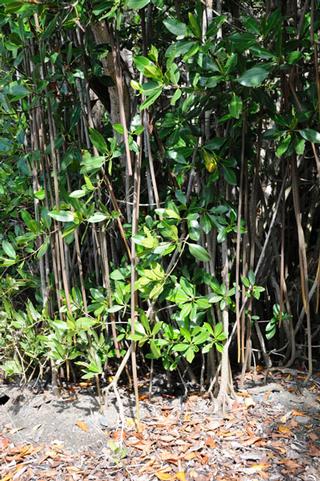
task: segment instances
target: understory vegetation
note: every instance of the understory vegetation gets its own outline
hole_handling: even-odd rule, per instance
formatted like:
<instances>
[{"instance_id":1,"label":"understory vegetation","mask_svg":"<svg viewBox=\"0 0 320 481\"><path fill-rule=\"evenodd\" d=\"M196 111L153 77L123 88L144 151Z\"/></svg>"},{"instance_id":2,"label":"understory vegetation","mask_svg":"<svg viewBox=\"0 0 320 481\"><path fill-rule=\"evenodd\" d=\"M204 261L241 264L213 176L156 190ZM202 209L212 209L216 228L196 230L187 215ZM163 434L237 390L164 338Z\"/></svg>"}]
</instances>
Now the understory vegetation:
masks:
<instances>
[{"instance_id":1,"label":"understory vegetation","mask_svg":"<svg viewBox=\"0 0 320 481\"><path fill-rule=\"evenodd\" d=\"M319 179L320 173L319 4L318 0L254 1L95 0L89 1L1 0L0 15L0 369L5 379L49 381L56 387L64 380L92 379L99 384L126 366L138 399L138 373L161 367L176 374L186 387L190 380L213 393L224 407L233 395L232 369L245 372L255 366L303 366L311 373L319 357L320 213Z\"/></svg>"}]
</instances>

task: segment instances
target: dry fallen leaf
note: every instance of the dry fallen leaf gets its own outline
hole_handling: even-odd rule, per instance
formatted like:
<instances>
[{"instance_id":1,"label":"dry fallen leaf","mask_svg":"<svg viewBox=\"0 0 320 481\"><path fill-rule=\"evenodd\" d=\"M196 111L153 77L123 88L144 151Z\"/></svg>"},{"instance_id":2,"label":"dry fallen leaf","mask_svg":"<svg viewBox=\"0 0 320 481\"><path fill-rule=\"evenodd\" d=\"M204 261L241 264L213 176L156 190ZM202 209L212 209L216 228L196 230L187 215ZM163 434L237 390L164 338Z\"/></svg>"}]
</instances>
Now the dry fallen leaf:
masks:
<instances>
[{"instance_id":1,"label":"dry fallen leaf","mask_svg":"<svg viewBox=\"0 0 320 481\"><path fill-rule=\"evenodd\" d=\"M112 434L112 438L116 441L122 439L122 440L126 439L127 435L125 434L127 433L121 430L119 431L114 431Z\"/></svg>"},{"instance_id":2,"label":"dry fallen leaf","mask_svg":"<svg viewBox=\"0 0 320 481\"><path fill-rule=\"evenodd\" d=\"M245 440L241 441L241 445L245 447L247 447L251 446L261 440L261 437L253 436Z\"/></svg>"},{"instance_id":3,"label":"dry fallen leaf","mask_svg":"<svg viewBox=\"0 0 320 481\"><path fill-rule=\"evenodd\" d=\"M80 382L79 385L81 388L87 388L91 386L92 386L92 382L86 381L86 382L84 381L82 382Z\"/></svg>"},{"instance_id":4,"label":"dry fallen leaf","mask_svg":"<svg viewBox=\"0 0 320 481\"><path fill-rule=\"evenodd\" d=\"M172 481L173 477L173 475L167 472L161 471L159 471L153 474L160 480L163 481Z\"/></svg>"},{"instance_id":5,"label":"dry fallen leaf","mask_svg":"<svg viewBox=\"0 0 320 481\"><path fill-rule=\"evenodd\" d=\"M206 430L209 431L213 431L222 426L222 424L221 420L213 420L206 423Z\"/></svg>"},{"instance_id":6,"label":"dry fallen leaf","mask_svg":"<svg viewBox=\"0 0 320 481\"><path fill-rule=\"evenodd\" d=\"M247 409L249 409L251 407L255 407L255 403L253 399L251 398L253 397L248 397L244 399L244 403Z\"/></svg>"},{"instance_id":7,"label":"dry fallen leaf","mask_svg":"<svg viewBox=\"0 0 320 481\"><path fill-rule=\"evenodd\" d=\"M292 413L292 416L304 416L307 414L303 412L302 411L294 410L290 413Z\"/></svg>"},{"instance_id":8,"label":"dry fallen leaf","mask_svg":"<svg viewBox=\"0 0 320 481\"><path fill-rule=\"evenodd\" d=\"M308 453L310 456L315 457L320 457L320 448L315 445L311 445L309 448Z\"/></svg>"},{"instance_id":9,"label":"dry fallen leaf","mask_svg":"<svg viewBox=\"0 0 320 481\"><path fill-rule=\"evenodd\" d=\"M143 401L149 399L150 395L149 397L149 394L140 394L139 397L139 401Z\"/></svg>"},{"instance_id":10,"label":"dry fallen leaf","mask_svg":"<svg viewBox=\"0 0 320 481\"><path fill-rule=\"evenodd\" d=\"M89 431L89 429L88 425L84 422L80 420L77 420L75 423L75 425L81 429L82 431L87 432Z\"/></svg>"},{"instance_id":11,"label":"dry fallen leaf","mask_svg":"<svg viewBox=\"0 0 320 481\"><path fill-rule=\"evenodd\" d=\"M310 439L310 440L315 441L319 439L318 435L315 433L313 432L308 435Z\"/></svg>"},{"instance_id":12,"label":"dry fallen leaf","mask_svg":"<svg viewBox=\"0 0 320 481\"><path fill-rule=\"evenodd\" d=\"M250 397L250 393L249 395L248 391L243 391L245 390L237 392L237 394L239 397L243 397L246 398Z\"/></svg>"},{"instance_id":13,"label":"dry fallen leaf","mask_svg":"<svg viewBox=\"0 0 320 481\"><path fill-rule=\"evenodd\" d=\"M160 453L160 458L162 461L166 461L168 463L174 464L178 464L180 457L171 452L167 451L164 451Z\"/></svg>"},{"instance_id":14,"label":"dry fallen leaf","mask_svg":"<svg viewBox=\"0 0 320 481\"><path fill-rule=\"evenodd\" d=\"M279 464L284 464L288 471L295 471L300 468L301 468L301 464L300 464L294 460L290 459L281 459L283 460L279 460Z\"/></svg>"},{"instance_id":15,"label":"dry fallen leaf","mask_svg":"<svg viewBox=\"0 0 320 481\"><path fill-rule=\"evenodd\" d=\"M176 440L176 437L171 435L165 435L161 436L160 440L164 442L169 443Z\"/></svg>"},{"instance_id":16,"label":"dry fallen leaf","mask_svg":"<svg viewBox=\"0 0 320 481\"><path fill-rule=\"evenodd\" d=\"M214 439L210 436L208 436L205 441L206 446L211 448L215 448L216 447L216 443Z\"/></svg>"},{"instance_id":17,"label":"dry fallen leaf","mask_svg":"<svg viewBox=\"0 0 320 481\"><path fill-rule=\"evenodd\" d=\"M10 441L9 439L3 436L0 436L0 449L4 449L9 445Z\"/></svg>"}]
</instances>

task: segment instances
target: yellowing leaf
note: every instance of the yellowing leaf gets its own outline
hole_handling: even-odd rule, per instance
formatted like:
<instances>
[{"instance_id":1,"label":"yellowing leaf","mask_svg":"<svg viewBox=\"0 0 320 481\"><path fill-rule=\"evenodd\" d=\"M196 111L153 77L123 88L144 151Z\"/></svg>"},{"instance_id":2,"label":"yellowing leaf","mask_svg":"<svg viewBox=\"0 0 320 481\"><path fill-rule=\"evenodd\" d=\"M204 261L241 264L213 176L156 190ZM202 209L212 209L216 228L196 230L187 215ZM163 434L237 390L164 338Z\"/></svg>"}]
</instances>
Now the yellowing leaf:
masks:
<instances>
[{"instance_id":1,"label":"yellowing leaf","mask_svg":"<svg viewBox=\"0 0 320 481\"><path fill-rule=\"evenodd\" d=\"M172 481L170 480L174 479L172 474L165 472L161 471L157 471L159 472L154 473L157 478L162 481Z\"/></svg>"},{"instance_id":2,"label":"yellowing leaf","mask_svg":"<svg viewBox=\"0 0 320 481\"><path fill-rule=\"evenodd\" d=\"M182 481L187 481L186 478L185 472L184 471L180 471L175 474L177 480Z\"/></svg>"},{"instance_id":3,"label":"yellowing leaf","mask_svg":"<svg viewBox=\"0 0 320 481\"><path fill-rule=\"evenodd\" d=\"M208 172L210 173L214 172L217 168L218 156L214 153L208 151L204 149L202 150L205 166Z\"/></svg>"},{"instance_id":4,"label":"yellowing leaf","mask_svg":"<svg viewBox=\"0 0 320 481\"><path fill-rule=\"evenodd\" d=\"M284 425L280 425L278 429L278 431L282 434L292 434L292 433L288 426Z\"/></svg>"},{"instance_id":5,"label":"yellowing leaf","mask_svg":"<svg viewBox=\"0 0 320 481\"><path fill-rule=\"evenodd\" d=\"M249 471L252 473L256 472L260 472L265 470L269 468L271 466L267 463L258 463L256 464L252 464L248 470Z\"/></svg>"},{"instance_id":6,"label":"yellowing leaf","mask_svg":"<svg viewBox=\"0 0 320 481\"><path fill-rule=\"evenodd\" d=\"M84 422L80 420L77 420L79 421L75 421L77 422L75 423L77 427L79 427L82 431L87 432L89 431L89 429L88 425Z\"/></svg>"}]
</instances>

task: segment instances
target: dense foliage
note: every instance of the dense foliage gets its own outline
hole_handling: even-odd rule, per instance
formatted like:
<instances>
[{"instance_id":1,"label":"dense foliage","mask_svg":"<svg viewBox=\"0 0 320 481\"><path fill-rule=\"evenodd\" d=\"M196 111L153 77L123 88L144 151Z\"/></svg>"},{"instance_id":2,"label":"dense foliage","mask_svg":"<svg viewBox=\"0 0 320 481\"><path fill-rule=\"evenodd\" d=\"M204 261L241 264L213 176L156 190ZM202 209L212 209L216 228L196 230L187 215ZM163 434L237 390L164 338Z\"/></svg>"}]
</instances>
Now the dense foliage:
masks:
<instances>
[{"instance_id":1,"label":"dense foliage","mask_svg":"<svg viewBox=\"0 0 320 481\"><path fill-rule=\"evenodd\" d=\"M0 133L1 273L0 352L1 368L7 378L18 375L25 380L51 373L55 384L60 376L94 378L108 375L131 346L134 380L136 385L135 355L138 346L139 364L160 359L165 369L178 371L182 379L198 380L218 391L217 375L221 369L220 401L233 394L229 351L245 372L252 364L280 362L289 367L299 358L311 370L317 351L311 347L319 329L320 235L319 179L320 173L319 145L320 92L318 58L319 2L281 1L216 2L155 0L31 1L2 0L0 10Z\"/></svg>"}]
</instances>

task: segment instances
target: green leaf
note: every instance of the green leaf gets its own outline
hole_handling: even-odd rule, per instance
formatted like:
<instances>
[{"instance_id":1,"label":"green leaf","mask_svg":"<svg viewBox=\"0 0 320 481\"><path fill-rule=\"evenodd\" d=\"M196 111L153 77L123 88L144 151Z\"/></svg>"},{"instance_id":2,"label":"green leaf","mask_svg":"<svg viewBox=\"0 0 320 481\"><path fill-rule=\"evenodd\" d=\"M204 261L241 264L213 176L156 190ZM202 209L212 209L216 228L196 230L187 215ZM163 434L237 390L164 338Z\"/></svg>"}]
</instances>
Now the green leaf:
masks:
<instances>
[{"instance_id":1,"label":"green leaf","mask_svg":"<svg viewBox=\"0 0 320 481\"><path fill-rule=\"evenodd\" d=\"M182 36L182 37L186 35L188 31L187 25L174 18L169 18L163 21L163 22L166 28L174 35L178 36Z\"/></svg>"},{"instance_id":2,"label":"green leaf","mask_svg":"<svg viewBox=\"0 0 320 481\"><path fill-rule=\"evenodd\" d=\"M188 244L189 250L192 255L197 259L201 261L206 262L210 260L210 256L206 250L201 246L197 244Z\"/></svg>"},{"instance_id":3,"label":"green leaf","mask_svg":"<svg viewBox=\"0 0 320 481\"><path fill-rule=\"evenodd\" d=\"M186 360L191 364L194 359L195 355L194 348L190 346L188 350L186 351L185 356Z\"/></svg>"},{"instance_id":4,"label":"green leaf","mask_svg":"<svg viewBox=\"0 0 320 481\"><path fill-rule=\"evenodd\" d=\"M95 188L90 179L88 176L84 175L85 185L86 183L86 188L90 191L94 191L95 189Z\"/></svg>"},{"instance_id":5,"label":"green leaf","mask_svg":"<svg viewBox=\"0 0 320 481\"><path fill-rule=\"evenodd\" d=\"M155 93L154 93L147 98L141 105L140 107L140 111L141 111L148 108L149 107L154 103L161 94L162 92L162 86L155 89Z\"/></svg>"},{"instance_id":6,"label":"green leaf","mask_svg":"<svg viewBox=\"0 0 320 481\"><path fill-rule=\"evenodd\" d=\"M150 3L150 0L127 0L127 7L135 10L139 10L139 9L143 8Z\"/></svg>"},{"instance_id":7,"label":"green leaf","mask_svg":"<svg viewBox=\"0 0 320 481\"><path fill-rule=\"evenodd\" d=\"M71 211L66 211L62 210L58 211L57 210L53 210L48 213L48 215L52 218L57 221L64 222L74 222L75 217L75 213Z\"/></svg>"},{"instance_id":8,"label":"green leaf","mask_svg":"<svg viewBox=\"0 0 320 481\"><path fill-rule=\"evenodd\" d=\"M124 128L122 124L116 123L118 124L113 124L113 128L118 134L123 135L124 133Z\"/></svg>"},{"instance_id":9,"label":"green leaf","mask_svg":"<svg viewBox=\"0 0 320 481\"><path fill-rule=\"evenodd\" d=\"M6 153L10 152L11 148L12 148L12 144L10 140L6 138L1 138L0 141L0 152L2 153Z\"/></svg>"},{"instance_id":10,"label":"green leaf","mask_svg":"<svg viewBox=\"0 0 320 481\"><path fill-rule=\"evenodd\" d=\"M89 128L89 136L92 143L97 149L98 151L102 153L106 153L108 151L108 147L106 142L104 138L100 132L93 128Z\"/></svg>"},{"instance_id":11,"label":"green leaf","mask_svg":"<svg viewBox=\"0 0 320 481\"><path fill-rule=\"evenodd\" d=\"M228 17L223 15L219 16L217 16L213 18L209 25L206 33L207 37L214 36L215 36L220 28L228 19Z\"/></svg>"},{"instance_id":12,"label":"green leaf","mask_svg":"<svg viewBox=\"0 0 320 481\"><path fill-rule=\"evenodd\" d=\"M218 343L216 343L215 346L218 352L222 353L224 349L224 346Z\"/></svg>"},{"instance_id":13,"label":"green leaf","mask_svg":"<svg viewBox=\"0 0 320 481\"><path fill-rule=\"evenodd\" d=\"M173 351L178 352L182 352L186 351L189 347L189 344L181 343L179 343L172 347Z\"/></svg>"},{"instance_id":14,"label":"green leaf","mask_svg":"<svg viewBox=\"0 0 320 481\"><path fill-rule=\"evenodd\" d=\"M265 68L261 67L253 67L242 74L237 80L241 85L248 87L259 87L268 76L269 72Z\"/></svg>"},{"instance_id":15,"label":"green leaf","mask_svg":"<svg viewBox=\"0 0 320 481\"><path fill-rule=\"evenodd\" d=\"M69 196L69 197L74 198L80 198L85 196L86 195L86 191L82 189L78 190L76 190L70 193Z\"/></svg>"},{"instance_id":16,"label":"green leaf","mask_svg":"<svg viewBox=\"0 0 320 481\"><path fill-rule=\"evenodd\" d=\"M303 155L303 154L305 150L305 140L302 138L298 139L296 139L295 144L295 150L298 156L299 155Z\"/></svg>"},{"instance_id":17,"label":"green leaf","mask_svg":"<svg viewBox=\"0 0 320 481\"><path fill-rule=\"evenodd\" d=\"M125 277L124 276L119 269L114 270L110 275L110 278L114 280L125 280Z\"/></svg>"},{"instance_id":18,"label":"green leaf","mask_svg":"<svg viewBox=\"0 0 320 481\"><path fill-rule=\"evenodd\" d=\"M224 328L222 323L220 322L216 324L214 328L214 337L217 338L221 338L219 337L223 335L225 339L226 337L224 333Z\"/></svg>"},{"instance_id":19,"label":"green leaf","mask_svg":"<svg viewBox=\"0 0 320 481\"><path fill-rule=\"evenodd\" d=\"M122 305L114 305L109 308L108 309L108 313L115 313L123 309L125 307Z\"/></svg>"},{"instance_id":20,"label":"green leaf","mask_svg":"<svg viewBox=\"0 0 320 481\"><path fill-rule=\"evenodd\" d=\"M30 92L29 91L24 85L20 84L16 81L14 81L5 87L4 92L8 95L12 96L16 100L20 99L27 96Z\"/></svg>"},{"instance_id":21,"label":"green leaf","mask_svg":"<svg viewBox=\"0 0 320 481\"><path fill-rule=\"evenodd\" d=\"M144 69L144 73L145 77L156 80L162 80L163 76L162 72L160 68L152 64L151 65L147 65Z\"/></svg>"},{"instance_id":22,"label":"green leaf","mask_svg":"<svg viewBox=\"0 0 320 481\"><path fill-rule=\"evenodd\" d=\"M232 98L232 99L229 105L229 109L230 115L234 118L239 119L242 112L243 104L243 103L240 97L233 93Z\"/></svg>"},{"instance_id":23,"label":"green leaf","mask_svg":"<svg viewBox=\"0 0 320 481\"><path fill-rule=\"evenodd\" d=\"M170 103L173 107L179 99L181 97L182 93L181 89L177 89L171 99L170 102Z\"/></svg>"},{"instance_id":24,"label":"green leaf","mask_svg":"<svg viewBox=\"0 0 320 481\"><path fill-rule=\"evenodd\" d=\"M288 134L282 139L276 150L276 154L279 158L283 156L287 151L291 142L291 134Z\"/></svg>"},{"instance_id":25,"label":"green leaf","mask_svg":"<svg viewBox=\"0 0 320 481\"><path fill-rule=\"evenodd\" d=\"M141 85L139 84L140 83L134 80L131 80L130 84L133 89L139 91L141 90Z\"/></svg>"},{"instance_id":26,"label":"green leaf","mask_svg":"<svg viewBox=\"0 0 320 481\"><path fill-rule=\"evenodd\" d=\"M154 65L147 57L141 56L137 56L135 57L134 58L134 63L137 69L142 73L144 72L144 70L147 66Z\"/></svg>"},{"instance_id":27,"label":"green leaf","mask_svg":"<svg viewBox=\"0 0 320 481\"><path fill-rule=\"evenodd\" d=\"M197 17L196 17L190 12L189 11L188 15L190 27L192 31L195 36L201 38L202 33L200 24Z\"/></svg>"},{"instance_id":28,"label":"green leaf","mask_svg":"<svg viewBox=\"0 0 320 481\"><path fill-rule=\"evenodd\" d=\"M81 164L81 168L80 172L83 174L89 173L100 169L103 165L105 161L105 157L103 156L99 156L95 157L90 154L89 152L85 152L82 159Z\"/></svg>"},{"instance_id":29,"label":"green leaf","mask_svg":"<svg viewBox=\"0 0 320 481\"><path fill-rule=\"evenodd\" d=\"M9 258L14 259L16 258L16 253L14 248L10 242L5 240L3 240L2 243L2 247L5 253Z\"/></svg>"},{"instance_id":30,"label":"green leaf","mask_svg":"<svg viewBox=\"0 0 320 481\"><path fill-rule=\"evenodd\" d=\"M312 129L308 128L307 129L301 130L300 131L301 136L306 140L311 142L312 143L320 143L320 133Z\"/></svg>"},{"instance_id":31,"label":"green leaf","mask_svg":"<svg viewBox=\"0 0 320 481\"><path fill-rule=\"evenodd\" d=\"M255 277L255 275L253 271L251 269L248 273L248 278L250 282L251 285L254 285L256 280Z\"/></svg>"},{"instance_id":32,"label":"green leaf","mask_svg":"<svg viewBox=\"0 0 320 481\"><path fill-rule=\"evenodd\" d=\"M41 258L47 251L50 244L50 237L47 237L39 249L37 254L37 258Z\"/></svg>"},{"instance_id":33,"label":"green leaf","mask_svg":"<svg viewBox=\"0 0 320 481\"><path fill-rule=\"evenodd\" d=\"M155 209L155 211L159 216L163 216L165 218L169 218L174 219L181 220L179 213L172 209L168 208L157 208L159 209Z\"/></svg>"},{"instance_id":34,"label":"green leaf","mask_svg":"<svg viewBox=\"0 0 320 481\"><path fill-rule=\"evenodd\" d=\"M88 317L82 317L76 320L76 326L77 330L81 330L84 331L88 330L93 327L96 323L96 320L92 318Z\"/></svg>"},{"instance_id":35,"label":"green leaf","mask_svg":"<svg viewBox=\"0 0 320 481\"><path fill-rule=\"evenodd\" d=\"M107 219L107 215L104 214L100 212L97 212L95 213L87 219L87 222L92 223L98 223L103 221Z\"/></svg>"},{"instance_id":36,"label":"green leaf","mask_svg":"<svg viewBox=\"0 0 320 481\"><path fill-rule=\"evenodd\" d=\"M228 184L233 185L237 185L237 179L235 171L231 168L223 166L223 174L225 179Z\"/></svg>"},{"instance_id":37,"label":"green leaf","mask_svg":"<svg viewBox=\"0 0 320 481\"><path fill-rule=\"evenodd\" d=\"M180 203L185 206L186 206L187 202L187 199L185 194L180 190L176 190L175 192L175 196Z\"/></svg>"},{"instance_id":38,"label":"green leaf","mask_svg":"<svg viewBox=\"0 0 320 481\"><path fill-rule=\"evenodd\" d=\"M152 355L154 359L157 359L161 357L161 352L156 343L154 340L151 340L150 343L150 348Z\"/></svg>"},{"instance_id":39,"label":"green leaf","mask_svg":"<svg viewBox=\"0 0 320 481\"><path fill-rule=\"evenodd\" d=\"M271 323L268 323L267 327L266 325L266 336L267 340L269 340L273 338L276 333L276 328L275 324Z\"/></svg>"},{"instance_id":40,"label":"green leaf","mask_svg":"<svg viewBox=\"0 0 320 481\"><path fill-rule=\"evenodd\" d=\"M202 309L200 310L205 310L210 308L211 306L207 297L200 297L196 302L197 308Z\"/></svg>"},{"instance_id":41,"label":"green leaf","mask_svg":"<svg viewBox=\"0 0 320 481\"><path fill-rule=\"evenodd\" d=\"M223 298L222 296L215 293L210 293L208 297L208 301L211 303L216 303L220 302Z\"/></svg>"},{"instance_id":42,"label":"green leaf","mask_svg":"<svg viewBox=\"0 0 320 481\"><path fill-rule=\"evenodd\" d=\"M225 142L227 140L224 138L217 137L210 140L205 144L204 148L207 150L215 151L220 149Z\"/></svg>"},{"instance_id":43,"label":"green leaf","mask_svg":"<svg viewBox=\"0 0 320 481\"><path fill-rule=\"evenodd\" d=\"M34 192L34 197L39 200L44 200L45 198L45 189L41 188L43 189L39 189L38 191Z\"/></svg>"},{"instance_id":44,"label":"green leaf","mask_svg":"<svg viewBox=\"0 0 320 481\"><path fill-rule=\"evenodd\" d=\"M171 253L177 247L171 242L161 242L153 251L153 253L156 254L163 256L165 256Z\"/></svg>"},{"instance_id":45,"label":"green leaf","mask_svg":"<svg viewBox=\"0 0 320 481\"><path fill-rule=\"evenodd\" d=\"M288 58L288 63L291 65L296 63L303 57L303 53L302 52L297 50L298 51L293 51L289 53Z\"/></svg>"}]
</instances>

